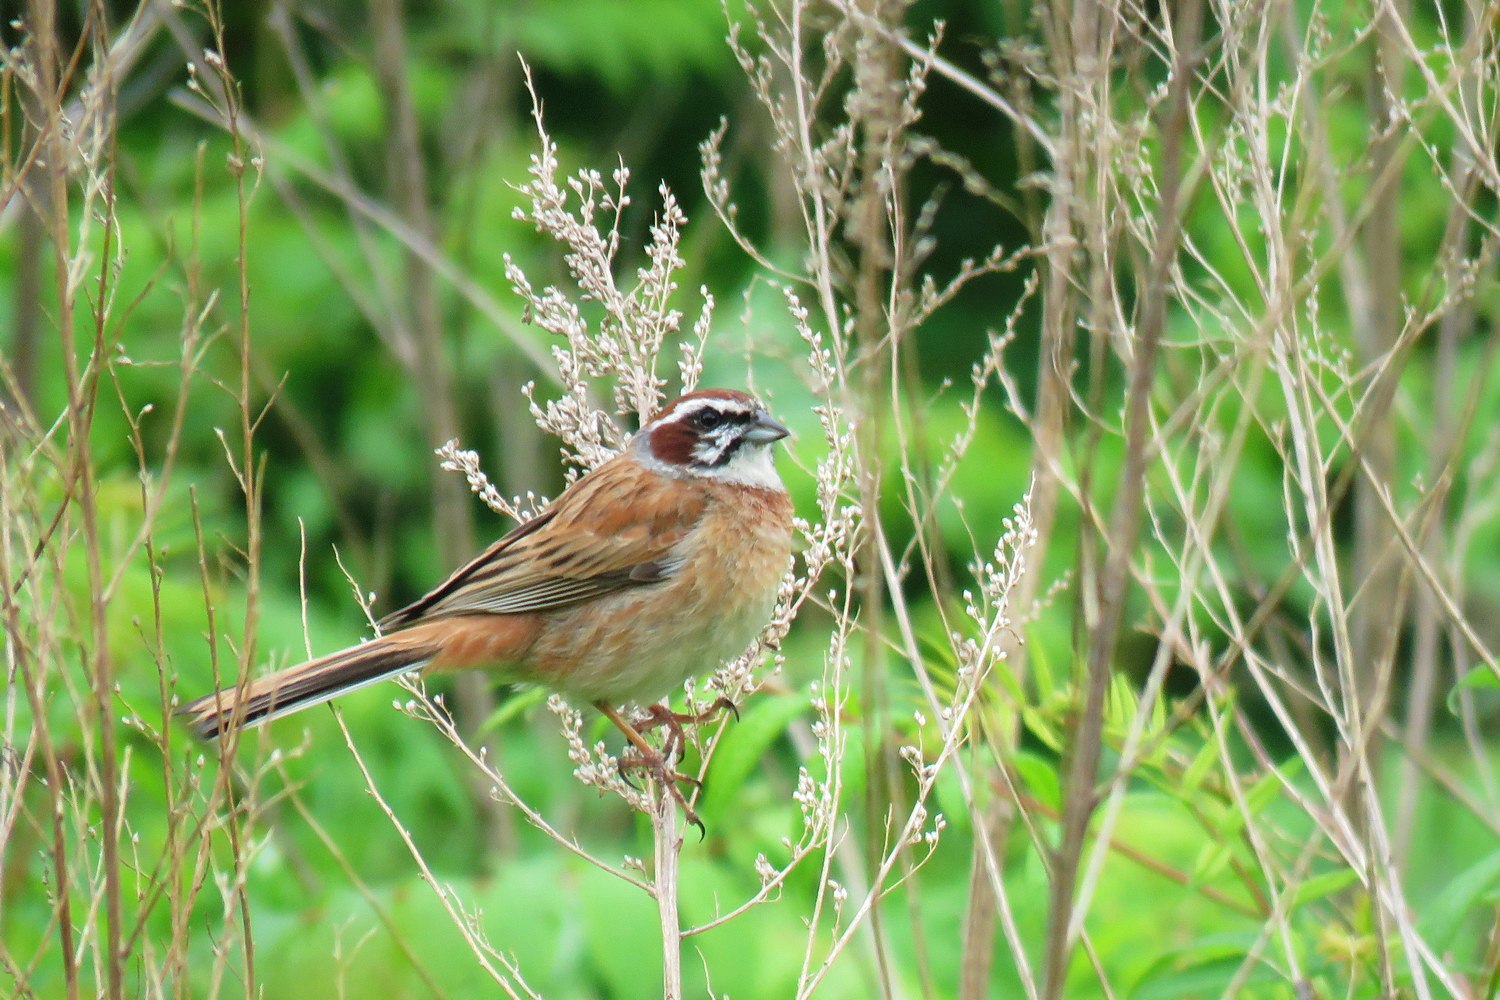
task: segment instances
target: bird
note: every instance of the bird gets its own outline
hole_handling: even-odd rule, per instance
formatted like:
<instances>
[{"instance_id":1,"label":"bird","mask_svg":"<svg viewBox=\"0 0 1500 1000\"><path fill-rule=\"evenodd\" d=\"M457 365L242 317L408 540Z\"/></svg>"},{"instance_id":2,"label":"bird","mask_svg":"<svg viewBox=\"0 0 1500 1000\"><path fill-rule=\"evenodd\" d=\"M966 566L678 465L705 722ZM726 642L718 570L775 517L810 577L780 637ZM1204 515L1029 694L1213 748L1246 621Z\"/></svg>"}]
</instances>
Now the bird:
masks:
<instances>
[{"instance_id":1,"label":"bird","mask_svg":"<svg viewBox=\"0 0 1500 1000\"><path fill-rule=\"evenodd\" d=\"M644 424L619 453L582 476L535 516L518 525L419 599L379 620L376 638L198 698L179 710L194 733L204 739L220 738L330 700L346 692L412 671L442 673L482 668L508 681L535 684L592 705L619 728L633 749L619 757L619 767L646 769L676 796L690 822L702 827L680 790L669 756L682 750L682 724L733 706L722 699L705 713L686 715L669 711L663 699L689 677L710 671L748 648L772 616L778 592L791 561L793 505L774 465L774 445L790 433L755 396L734 389L702 389L675 398ZM663 755L641 735L660 724L669 729ZM648 705L646 721L633 725L619 706Z\"/></svg>"}]
</instances>

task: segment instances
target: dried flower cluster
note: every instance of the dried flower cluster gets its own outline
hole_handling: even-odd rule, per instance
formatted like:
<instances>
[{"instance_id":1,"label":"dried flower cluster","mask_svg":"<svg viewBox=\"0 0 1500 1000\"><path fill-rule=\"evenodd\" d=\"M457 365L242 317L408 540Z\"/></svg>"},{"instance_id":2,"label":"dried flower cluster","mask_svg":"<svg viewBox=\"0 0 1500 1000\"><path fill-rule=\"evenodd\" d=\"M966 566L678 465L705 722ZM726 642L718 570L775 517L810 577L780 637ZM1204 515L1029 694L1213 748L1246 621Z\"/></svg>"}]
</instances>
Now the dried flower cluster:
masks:
<instances>
[{"instance_id":1,"label":"dried flower cluster","mask_svg":"<svg viewBox=\"0 0 1500 1000\"><path fill-rule=\"evenodd\" d=\"M645 264L628 277L620 272L620 225L631 200L627 192L630 172L622 163L611 172L608 183L597 170L583 169L560 180L556 145L547 133L528 69L527 76L540 148L531 158L530 180L516 188L525 200L514 215L564 247L563 259L575 289L569 292L550 285L538 290L509 255L504 256L506 277L524 304L528 320L556 338L551 348L563 391L559 399L537 401L534 386L526 387L532 415L543 430L561 439L573 474L593 468L621 450L627 434L613 418L632 414L639 423L649 420L663 401L667 382L658 363L668 343L677 349L680 390L691 390L702 371L701 357L712 319L713 297L703 288L701 307L688 339L681 339L683 315L673 304L677 297L676 275L684 264L678 248L686 218L674 195L663 184L658 190L662 203L649 229ZM611 406L603 408L598 402L600 390L607 393Z\"/></svg>"}]
</instances>

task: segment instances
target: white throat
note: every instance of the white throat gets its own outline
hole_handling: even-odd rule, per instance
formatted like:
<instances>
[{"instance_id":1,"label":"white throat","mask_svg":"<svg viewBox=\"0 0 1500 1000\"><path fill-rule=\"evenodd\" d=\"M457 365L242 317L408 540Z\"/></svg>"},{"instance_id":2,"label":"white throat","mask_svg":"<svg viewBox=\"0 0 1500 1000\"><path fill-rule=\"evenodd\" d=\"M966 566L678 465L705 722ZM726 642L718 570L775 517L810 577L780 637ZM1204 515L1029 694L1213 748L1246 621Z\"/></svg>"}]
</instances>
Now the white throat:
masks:
<instances>
[{"instance_id":1,"label":"white throat","mask_svg":"<svg viewBox=\"0 0 1500 1000\"><path fill-rule=\"evenodd\" d=\"M720 481L781 491L784 487L775 468L772 447L762 444L747 444L736 450L727 463L703 473L705 477Z\"/></svg>"},{"instance_id":2,"label":"white throat","mask_svg":"<svg viewBox=\"0 0 1500 1000\"><path fill-rule=\"evenodd\" d=\"M634 457L642 466L658 473L676 478L700 478L785 492L785 488L775 468L772 446L761 444L748 444L738 449L728 462L721 466L706 469L686 468L661 461L652 454L646 434L638 434L631 444Z\"/></svg>"}]
</instances>

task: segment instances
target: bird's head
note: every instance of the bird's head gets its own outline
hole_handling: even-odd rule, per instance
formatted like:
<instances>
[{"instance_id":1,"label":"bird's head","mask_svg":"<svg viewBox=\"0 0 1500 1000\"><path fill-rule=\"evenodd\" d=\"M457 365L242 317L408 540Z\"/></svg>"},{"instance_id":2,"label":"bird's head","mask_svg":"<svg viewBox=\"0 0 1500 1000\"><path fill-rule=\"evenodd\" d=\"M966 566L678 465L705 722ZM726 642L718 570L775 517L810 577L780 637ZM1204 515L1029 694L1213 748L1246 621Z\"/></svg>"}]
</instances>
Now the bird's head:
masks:
<instances>
[{"instance_id":1,"label":"bird's head","mask_svg":"<svg viewBox=\"0 0 1500 1000\"><path fill-rule=\"evenodd\" d=\"M634 442L641 458L662 467L671 474L708 478L754 486L781 489L772 458L772 444L790 434L787 428L775 419L755 397L737 390L706 389L689 393L672 401L641 429Z\"/></svg>"}]
</instances>

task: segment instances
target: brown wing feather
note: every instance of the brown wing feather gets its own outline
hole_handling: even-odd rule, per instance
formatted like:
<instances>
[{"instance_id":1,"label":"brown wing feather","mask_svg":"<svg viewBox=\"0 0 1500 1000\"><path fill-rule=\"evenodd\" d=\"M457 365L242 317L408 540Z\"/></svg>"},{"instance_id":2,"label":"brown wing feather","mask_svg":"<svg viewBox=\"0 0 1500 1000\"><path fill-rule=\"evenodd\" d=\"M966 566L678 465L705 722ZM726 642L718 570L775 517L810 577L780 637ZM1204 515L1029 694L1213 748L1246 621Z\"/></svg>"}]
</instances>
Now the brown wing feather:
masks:
<instances>
[{"instance_id":1,"label":"brown wing feather","mask_svg":"<svg viewBox=\"0 0 1500 1000\"><path fill-rule=\"evenodd\" d=\"M674 547L695 527L707 506L707 492L688 481L647 473L628 453L608 462L574 484L543 513L510 532L418 601L382 619L382 629L403 628L419 620L473 613L516 614L565 606L628 587L648 585L670 577L678 568L672 556Z\"/></svg>"},{"instance_id":2,"label":"brown wing feather","mask_svg":"<svg viewBox=\"0 0 1500 1000\"><path fill-rule=\"evenodd\" d=\"M469 562L454 572L439 585L417 600L381 618L377 623L381 631L386 632L406 627L425 617L434 606L468 581L472 575L482 570L520 540L544 527L555 515L557 504L564 498L560 498L552 506L507 533Z\"/></svg>"}]
</instances>

